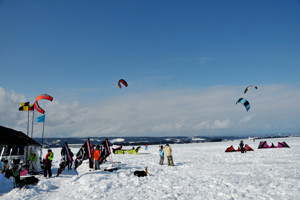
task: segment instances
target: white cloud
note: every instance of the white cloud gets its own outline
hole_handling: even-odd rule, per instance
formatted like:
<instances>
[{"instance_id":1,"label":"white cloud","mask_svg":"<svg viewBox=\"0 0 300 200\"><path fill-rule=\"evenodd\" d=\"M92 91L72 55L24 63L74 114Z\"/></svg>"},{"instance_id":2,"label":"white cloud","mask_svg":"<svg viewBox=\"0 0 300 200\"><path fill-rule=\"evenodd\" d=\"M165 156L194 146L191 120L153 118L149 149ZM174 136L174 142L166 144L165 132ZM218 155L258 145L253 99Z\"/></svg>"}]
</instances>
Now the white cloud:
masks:
<instances>
[{"instance_id":1,"label":"white cloud","mask_svg":"<svg viewBox=\"0 0 300 200\"><path fill-rule=\"evenodd\" d=\"M215 120L212 126L210 127L213 129L221 129L228 128L230 124L230 120Z\"/></svg>"},{"instance_id":2,"label":"white cloud","mask_svg":"<svg viewBox=\"0 0 300 200\"><path fill-rule=\"evenodd\" d=\"M200 122L200 123L193 126L194 129L197 130L202 130L209 129L210 125L208 121L204 121Z\"/></svg>"},{"instance_id":3,"label":"white cloud","mask_svg":"<svg viewBox=\"0 0 300 200\"><path fill-rule=\"evenodd\" d=\"M245 95L242 93L244 88L225 86L219 86L196 90L175 90L153 91L134 94L124 94L104 100L95 99L95 101L91 103L80 102L54 98L53 102L47 101L41 101L41 107L46 110L46 118L45 137L80 136L150 136L183 135L228 134L268 133L279 132L299 132L300 128L298 121L300 110L300 104L297 102L300 97L300 90L286 85L267 85L265 86L260 86L258 90L250 91ZM1 125L17 129L26 132L27 128L27 116L22 112L18 111L19 103L26 101L25 95L20 94L0 88L0 114ZM248 99L251 105L249 112L246 112L242 104L234 104L239 97L244 97ZM34 136L38 137L42 132L42 125L35 122L34 129ZM41 114L35 112L36 117Z\"/></svg>"},{"instance_id":4,"label":"white cloud","mask_svg":"<svg viewBox=\"0 0 300 200\"><path fill-rule=\"evenodd\" d=\"M25 97L12 91L6 91L5 89L0 87L0 121L2 124L6 124L8 126L13 126L18 128L20 127L19 125L24 123L27 122L27 118L28 114L26 112L22 112L18 110L20 106L20 102L25 102ZM27 130L27 125L26 127L26 132ZM25 118L22 117L26 116L25 117Z\"/></svg>"},{"instance_id":5,"label":"white cloud","mask_svg":"<svg viewBox=\"0 0 300 200\"><path fill-rule=\"evenodd\" d=\"M239 120L240 125L242 123L246 123L250 121L254 118L255 118L256 115L250 115L248 116L243 117L241 120Z\"/></svg>"}]
</instances>

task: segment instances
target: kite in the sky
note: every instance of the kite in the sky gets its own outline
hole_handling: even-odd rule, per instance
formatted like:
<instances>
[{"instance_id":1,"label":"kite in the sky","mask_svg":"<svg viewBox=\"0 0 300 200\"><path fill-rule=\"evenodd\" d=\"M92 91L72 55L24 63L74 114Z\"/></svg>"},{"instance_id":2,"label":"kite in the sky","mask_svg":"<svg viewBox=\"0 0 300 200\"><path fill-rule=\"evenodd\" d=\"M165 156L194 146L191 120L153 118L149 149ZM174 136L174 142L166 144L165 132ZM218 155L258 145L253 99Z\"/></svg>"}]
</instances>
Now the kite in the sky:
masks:
<instances>
[{"instance_id":1,"label":"kite in the sky","mask_svg":"<svg viewBox=\"0 0 300 200\"><path fill-rule=\"evenodd\" d=\"M244 94L246 94L246 93L250 87L255 87L255 89L258 89L258 87L253 85L249 85L249 87L248 85L244 91Z\"/></svg>"},{"instance_id":2,"label":"kite in the sky","mask_svg":"<svg viewBox=\"0 0 300 200\"><path fill-rule=\"evenodd\" d=\"M121 82L126 88L128 85L128 84L124 79L120 79L118 83L119 88L121 88Z\"/></svg>"},{"instance_id":3,"label":"kite in the sky","mask_svg":"<svg viewBox=\"0 0 300 200\"><path fill-rule=\"evenodd\" d=\"M39 106L38 101L42 99L48 100L51 101L53 100L53 97L47 94L41 94L43 95L39 95L36 99L34 104L34 108L39 112L43 114L46 112Z\"/></svg>"},{"instance_id":4,"label":"kite in the sky","mask_svg":"<svg viewBox=\"0 0 300 200\"><path fill-rule=\"evenodd\" d=\"M238 103L242 103L245 107L247 111L250 109L250 103L248 102L249 101L243 98L241 98L235 103L237 104Z\"/></svg>"}]
</instances>

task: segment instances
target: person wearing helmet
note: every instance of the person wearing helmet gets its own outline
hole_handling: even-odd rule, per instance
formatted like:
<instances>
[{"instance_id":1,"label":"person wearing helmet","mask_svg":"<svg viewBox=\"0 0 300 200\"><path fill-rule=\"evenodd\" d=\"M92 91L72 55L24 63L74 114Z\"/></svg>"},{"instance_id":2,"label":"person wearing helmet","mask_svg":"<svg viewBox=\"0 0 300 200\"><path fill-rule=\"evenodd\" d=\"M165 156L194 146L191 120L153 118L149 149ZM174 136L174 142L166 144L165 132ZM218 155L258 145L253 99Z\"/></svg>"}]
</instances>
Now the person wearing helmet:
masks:
<instances>
[{"instance_id":1,"label":"person wearing helmet","mask_svg":"<svg viewBox=\"0 0 300 200\"><path fill-rule=\"evenodd\" d=\"M49 176L49 178L52 177L52 169L51 171L52 162L54 155L54 154L51 149L48 149L48 152L45 158L44 174L44 177L47 177L47 173Z\"/></svg>"}]
</instances>

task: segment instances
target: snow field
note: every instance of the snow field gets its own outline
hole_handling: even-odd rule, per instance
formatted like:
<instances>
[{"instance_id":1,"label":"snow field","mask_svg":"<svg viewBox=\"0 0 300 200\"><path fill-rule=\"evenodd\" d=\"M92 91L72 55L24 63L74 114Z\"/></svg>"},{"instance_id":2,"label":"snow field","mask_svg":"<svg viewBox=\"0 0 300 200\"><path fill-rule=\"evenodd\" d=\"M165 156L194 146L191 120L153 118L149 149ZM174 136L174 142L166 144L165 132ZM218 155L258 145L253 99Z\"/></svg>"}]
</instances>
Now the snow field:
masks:
<instances>
[{"instance_id":1,"label":"snow field","mask_svg":"<svg viewBox=\"0 0 300 200\"><path fill-rule=\"evenodd\" d=\"M159 165L159 145L149 145L147 152L143 146L138 155L119 155L113 154L114 167L121 167L121 169L112 172L102 171L89 171L87 160L78 169L78 176L72 171L65 170L59 177L55 177L49 179L39 176L40 181L36 186L32 186L28 189L10 189L0 190L0 199L10 200L19 199L73 199L77 200L86 199L140 199L192 199L196 200L203 199L248 199L300 199L300 137L292 137L266 140L270 144L284 141L292 148L270 149L257 149L260 140L243 140L255 151L242 154L240 152L224 153L225 149L232 144L236 149L240 141L229 141L209 143L179 144L171 144L175 167L166 166L167 160L165 156L165 165ZM53 149L55 154L53 165L53 175L55 176L60 160L60 148ZM136 170L143 170L147 166L150 176L138 178L132 174ZM111 164L107 161L100 168L110 168ZM79 149L71 149L76 154ZM10 180L5 180L7 184Z\"/></svg>"}]
</instances>

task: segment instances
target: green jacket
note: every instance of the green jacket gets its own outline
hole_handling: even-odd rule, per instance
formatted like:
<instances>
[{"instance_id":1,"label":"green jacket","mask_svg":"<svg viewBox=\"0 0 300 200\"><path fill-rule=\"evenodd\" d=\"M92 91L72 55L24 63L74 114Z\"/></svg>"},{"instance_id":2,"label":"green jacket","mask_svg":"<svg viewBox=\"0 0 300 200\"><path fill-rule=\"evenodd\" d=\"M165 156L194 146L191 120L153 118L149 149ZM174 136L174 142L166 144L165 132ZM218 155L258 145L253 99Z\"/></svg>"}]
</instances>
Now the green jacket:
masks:
<instances>
[{"instance_id":1,"label":"green jacket","mask_svg":"<svg viewBox=\"0 0 300 200\"><path fill-rule=\"evenodd\" d=\"M33 162L37 161L37 155L32 153L31 153L30 157L30 161L35 161Z\"/></svg>"}]
</instances>

